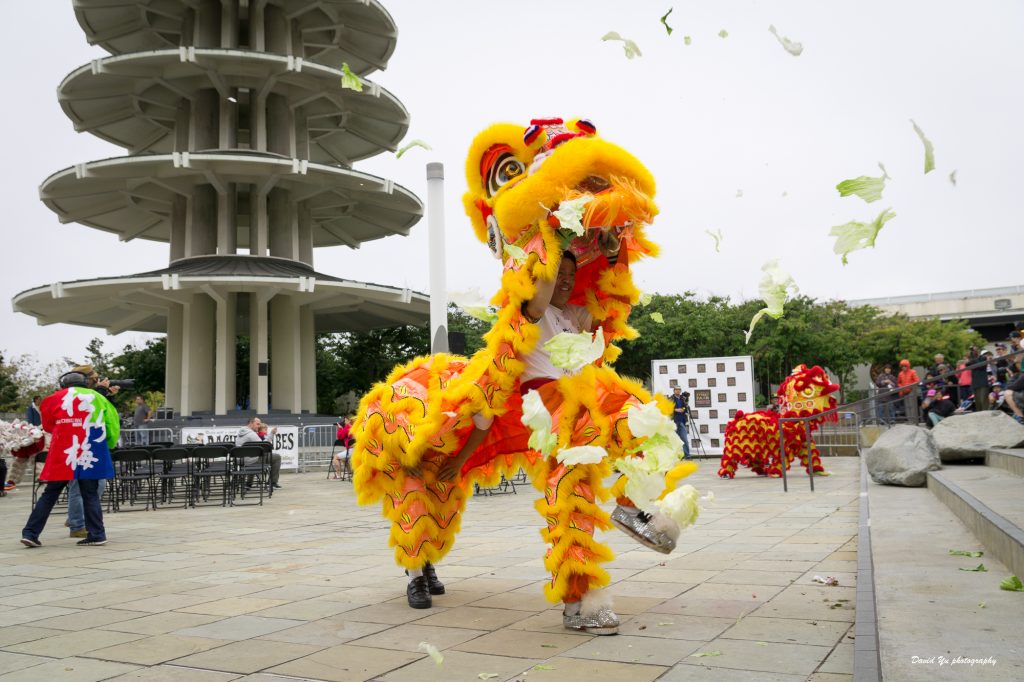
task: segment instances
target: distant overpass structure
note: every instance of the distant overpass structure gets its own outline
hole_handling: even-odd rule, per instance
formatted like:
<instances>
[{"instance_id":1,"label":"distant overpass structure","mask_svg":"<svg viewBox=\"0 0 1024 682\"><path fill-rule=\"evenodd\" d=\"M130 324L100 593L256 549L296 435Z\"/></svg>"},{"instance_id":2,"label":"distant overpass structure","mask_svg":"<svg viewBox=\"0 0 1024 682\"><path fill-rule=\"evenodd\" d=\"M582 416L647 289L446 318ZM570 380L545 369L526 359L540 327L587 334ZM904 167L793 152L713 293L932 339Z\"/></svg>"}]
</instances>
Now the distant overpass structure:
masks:
<instances>
[{"instance_id":1,"label":"distant overpass structure","mask_svg":"<svg viewBox=\"0 0 1024 682\"><path fill-rule=\"evenodd\" d=\"M1024 321L1024 285L1007 287L966 290L937 293L854 300L846 302L852 306L870 305L892 314L901 313L912 319L935 318L942 320L963 319L989 341L997 341L1005 339L1016 322Z\"/></svg>"}]
</instances>

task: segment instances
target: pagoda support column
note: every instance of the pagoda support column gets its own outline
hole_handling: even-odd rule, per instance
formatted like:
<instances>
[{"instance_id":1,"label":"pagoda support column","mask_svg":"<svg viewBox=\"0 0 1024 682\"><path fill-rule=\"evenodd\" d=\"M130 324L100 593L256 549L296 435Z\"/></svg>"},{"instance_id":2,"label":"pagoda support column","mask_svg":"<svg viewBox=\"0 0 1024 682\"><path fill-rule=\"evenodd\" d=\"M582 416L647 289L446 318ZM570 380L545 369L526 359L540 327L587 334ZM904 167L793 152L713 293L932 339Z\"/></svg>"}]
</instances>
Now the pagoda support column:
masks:
<instances>
[{"instance_id":1,"label":"pagoda support column","mask_svg":"<svg viewBox=\"0 0 1024 682\"><path fill-rule=\"evenodd\" d=\"M214 376L215 314L215 304L207 294L195 294L183 306L182 343L182 359L181 414L185 416L213 409Z\"/></svg>"},{"instance_id":2,"label":"pagoda support column","mask_svg":"<svg viewBox=\"0 0 1024 682\"><path fill-rule=\"evenodd\" d=\"M315 328L313 311L308 305L300 307L300 348L302 383L301 409L312 414L317 414L316 358Z\"/></svg>"},{"instance_id":3,"label":"pagoda support column","mask_svg":"<svg viewBox=\"0 0 1024 682\"><path fill-rule=\"evenodd\" d=\"M233 410L236 402L236 345L237 339L236 328L237 294L219 291L206 285L203 290L214 300L216 306L215 321L216 326L215 333L216 345L214 367L215 371L214 394L214 414L226 414L229 410Z\"/></svg>"},{"instance_id":4,"label":"pagoda support column","mask_svg":"<svg viewBox=\"0 0 1024 682\"><path fill-rule=\"evenodd\" d=\"M301 413L302 381L302 369L300 359L301 336L299 308L293 296L279 295L270 301L271 337L271 384L273 391L273 404L276 409L286 409L293 413Z\"/></svg>"},{"instance_id":5,"label":"pagoda support column","mask_svg":"<svg viewBox=\"0 0 1024 682\"><path fill-rule=\"evenodd\" d=\"M250 303L250 408L261 414L266 414L269 409L269 373L266 369L269 365L269 335L268 302L279 291L274 288L250 293Z\"/></svg>"},{"instance_id":6,"label":"pagoda support column","mask_svg":"<svg viewBox=\"0 0 1024 682\"><path fill-rule=\"evenodd\" d=\"M170 303L168 309L166 345L165 388L165 405L174 409L179 415L181 410L182 368L183 311L181 304Z\"/></svg>"},{"instance_id":7,"label":"pagoda support column","mask_svg":"<svg viewBox=\"0 0 1024 682\"><path fill-rule=\"evenodd\" d=\"M298 245L298 259L304 263L312 267L313 263L313 238L312 227L313 223L311 213L308 207L305 203L301 203L296 206L297 235Z\"/></svg>"}]
</instances>

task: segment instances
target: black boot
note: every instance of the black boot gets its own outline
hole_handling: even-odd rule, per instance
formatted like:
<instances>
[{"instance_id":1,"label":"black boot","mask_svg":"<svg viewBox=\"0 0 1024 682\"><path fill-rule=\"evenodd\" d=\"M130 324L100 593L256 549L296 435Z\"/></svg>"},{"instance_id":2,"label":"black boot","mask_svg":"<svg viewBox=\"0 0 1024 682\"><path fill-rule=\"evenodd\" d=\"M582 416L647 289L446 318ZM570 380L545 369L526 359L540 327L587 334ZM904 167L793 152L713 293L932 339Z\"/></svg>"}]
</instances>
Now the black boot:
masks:
<instances>
[{"instance_id":1,"label":"black boot","mask_svg":"<svg viewBox=\"0 0 1024 682\"><path fill-rule=\"evenodd\" d=\"M425 576L418 576L410 580L407 587L407 598L410 607L417 609L427 609L432 607L432 600L427 585L427 581Z\"/></svg>"},{"instance_id":2,"label":"black boot","mask_svg":"<svg viewBox=\"0 0 1024 682\"><path fill-rule=\"evenodd\" d=\"M445 594L445 586L437 577L435 569L432 564L426 563L423 568L423 575L426 580L430 595L440 595Z\"/></svg>"}]
</instances>

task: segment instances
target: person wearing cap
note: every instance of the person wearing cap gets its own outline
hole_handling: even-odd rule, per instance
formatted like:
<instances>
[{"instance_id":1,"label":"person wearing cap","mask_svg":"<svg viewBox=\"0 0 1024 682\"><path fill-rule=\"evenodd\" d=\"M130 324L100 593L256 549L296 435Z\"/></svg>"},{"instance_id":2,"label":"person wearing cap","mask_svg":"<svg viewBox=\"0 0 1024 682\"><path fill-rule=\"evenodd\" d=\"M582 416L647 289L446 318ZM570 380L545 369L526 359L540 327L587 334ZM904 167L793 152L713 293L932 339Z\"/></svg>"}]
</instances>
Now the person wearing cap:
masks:
<instances>
[{"instance_id":1,"label":"person wearing cap","mask_svg":"<svg viewBox=\"0 0 1024 682\"><path fill-rule=\"evenodd\" d=\"M930 388L927 392L926 397L922 404L922 408L926 411L931 426L938 424L941 420L952 415L955 412L956 408L952 401L948 399L942 388Z\"/></svg>"},{"instance_id":2,"label":"person wearing cap","mask_svg":"<svg viewBox=\"0 0 1024 682\"><path fill-rule=\"evenodd\" d=\"M84 546L104 545L107 541L98 490L100 480L113 478L114 473L110 450L116 443L120 434L120 422L116 409L103 395L87 386L90 379L85 373L72 371L62 376L59 390L43 400L40 408L43 430L51 434L48 455L39 479L46 482L45 489L39 497L22 531L21 543L30 548L41 547L40 536L52 510L64 489L72 481L76 481L82 496L87 536L76 544Z\"/></svg>"},{"instance_id":3,"label":"person wearing cap","mask_svg":"<svg viewBox=\"0 0 1024 682\"><path fill-rule=\"evenodd\" d=\"M900 388L907 387L899 392L904 402L905 415L909 424L917 424L919 421L919 410L917 390L920 379L918 375L911 365L909 359L902 359L900 362L900 371L897 376L897 383Z\"/></svg>"},{"instance_id":4,"label":"person wearing cap","mask_svg":"<svg viewBox=\"0 0 1024 682\"><path fill-rule=\"evenodd\" d=\"M1004 401L1010 408L1013 413L1013 418L1020 423L1024 424L1024 410L1021 405L1021 399L1024 398L1024 372L1020 371L1024 368L1024 355L1020 355L1018 359L1017 371L1016 375L1009 379L1004 392ZM1024 350L1024 339L1018 334L1015 336L1011 333L1011 342L1015 343L1018 347L1012 350ZM1008 363L1008 367L1012 369L1012 364Z\"/></svg>"}]
</instances>

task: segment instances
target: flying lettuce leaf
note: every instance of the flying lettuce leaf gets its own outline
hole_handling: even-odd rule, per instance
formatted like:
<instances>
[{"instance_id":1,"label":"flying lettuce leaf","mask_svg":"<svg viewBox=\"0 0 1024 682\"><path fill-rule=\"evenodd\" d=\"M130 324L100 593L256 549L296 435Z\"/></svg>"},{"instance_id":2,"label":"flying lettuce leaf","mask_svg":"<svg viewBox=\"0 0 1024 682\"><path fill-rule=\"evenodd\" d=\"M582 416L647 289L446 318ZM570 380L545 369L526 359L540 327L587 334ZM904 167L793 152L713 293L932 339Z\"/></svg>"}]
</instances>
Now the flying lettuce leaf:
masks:
<instances>
[{"instance_id":1,"label":"flying lettuce leaf","mask_svg":"<svg viewBox=\"0 0 1024 682\"><path fill-rule=\"evenodd\" d=\"M664 26L666 30L668 35L671 35L674 29L668 25L667 20L669 16L672 12L674 8L670 8L660 19L660 23Z\"/></svg>"},{"instance_id":2,"label":"flying lettuce leaf","mask_svg":"<svg viewBox=\"0 0 1024 682\"><path fill-rule=\"evenodd\" d=\"M557 444L557 434L551 433L552 417L543 402L539 393L535 390L530 390L524 395L521 422L532 431L527 445L532 449L541 452L546 458L552 451Z\"/></svg>"},{"instance_id":3,"label":"flying lettuce leaf","mask_svg":"<svg viewBox=\"0 0 1024 682\"><path fill-rule=\"evenodd\" d=\"M926 136L921 128L911 119L911 122L915 131L923 143L925 150L925 156L924 173L926 174L935 169L934 150L932 143Z\"/></svg>"},{"instance_id":4,"label":"flying lettuce leaf","mask_svg":"<svg viewBox=\"0 0 1024 682\"><path fill-rule=\"evenodd\" d=\"M948 550L950 556L962 556L974 558L978 558L983 556L983 552L979 551L955 550Z\"/></svg>"},{"instance_id":5,"label":"flying lettuce leaf","mask_svg":"<svg viewBox=\"0 0 1024 682\"><path fill-rule=\"evenodd\" d=\"M1022 583L1021 579L1016 576L1012 576L1000 582L1000 589L1008 591L1024 592L1024 583Z\"/></svg>"},{"instance_id":6,"label":"flying lettuce leaf","mask_svg":"<svg viewBox=\"0 0 1024 682\"><path fill-rule=\"evenodd\" d=\"M529 255L521 248L513 244L509 244L505 243L504 248L505 252L518 264L523 264Z\"/></svg>"},{"instance_id":7,"label":"flying lettuce leaf","mask_svg":"<svg viewBox=\"0 0 1024 682\"><path fill-rule=\"evenodd\" d=\"M971 568L962 568L964 567L959 568L960 571L973 572L986 572L989 570L981 562L977 567Z\"/></svg>"},{"instance_id":8,"label":"flying lettuce leaf","mask_svg":"<svg viewBox=\"0 0 1024 682\"><path fill-rule=\"evenodd\" d=\"M595 198L591 195L587 194L574 199L565 200L559 203L559 208L552 213L559 220L560 228L568 230L578 236L582 236L586 230L582 224L582 218L586 205Z\"/></svg>"},{"instance_id":9,"label":"flying lettuce leaf","mask_svg":"<svg viewBox=\"0 0 1024 682\"><path fill-rule=\"evenodd\" d=\"M881 199L883 191L885 187L885 176L880 177L860 176L856 178L844 180L836 185L836 189L838 190L841 197L845 197L855 195L863 199L867 204Z\"/></svg>"},{"instance_id":10,"label":"flying lettuce leaf","mask_svg":"<svg viewBox=\"0 0 1024 682\"><path fill-rule=\"evenodd\" d=\"M603 355L605 348L603 329L599 327L593 336L588 332L577 334L566 332L558 334L543 345L543 349L549 353L551 362L557 368L575 371L597 360Z\"/></svg>"},{"instance_id":11,"label":"flying lettuce leaf","mask_svg":"<svg viewBox=\"0 0 1024 682\"><path fill-rule=\"evenodd\" d=\"M951 184L955 187L957 184L957 171L954 169L949 175L949 180Z\"/></svg>"},{"instance_id":12,"label":"flying lettuce leaf","mask_svg":"<svg viewBox=\"0 0 1024 682\"><path fill-rule=\"evenodd\" d=\"M472 289L459 291L450 291L448 295L449 301L455 305L468 315L475 318L491 324L497 323L498 317L497 312L481 294L476 288Z\"/></svg>"},{"instance_id":13,"label":"flying lettuce leaf","mask_svg":"<svg viewBox=\"0 0 1024 682\"><path fill-rule=\"evenodd\" d=\"M736 193L735 198L742 198L743 196L743 190L741 189L737 189Z\"/></svg>"},{"instance_id":14,"label":"flying lettuce leaf","mask_svg":"<svg viewBox=\"0 0 1024 682\"><path fill-rule=\"evenodd\" d=\"M568 466L583 464L593 464L600 463L608 454L604 448L599 446L577 446L561 450L556 456L557 461Z\"/></svg>"},{"instance_id":15,"label":"flying lettuce leaf","mask_svg":"<svg viewBox=\"0 0 1024 682\"><path fill-rule=\"evenodd\" d=\"M842 255L842 262L845 266L848 262L847 255L854 251L874 246L878 234L886 222L893 218L897 215L890 209L885 209L874 220L869 223L854 221L832 228L828 235L838 237L834 246L834 253Z\"/></svg>"},{"instance_id":16,"label":"flying lettuce leaf","mask_svg":"<svg viewBox=\"0 0 1024 682\"><path fill-rule=\"evenodd\" d=\"M404 153L413 147L419 147L429 151L433 148L423 140L415 139L398 149L395 153L396 158L401 158Z\"/></svg>"},{"instance_id":17,"label":"flying lettuce leaf","mask_svg":"<svg viewBox=\"0 0 1024 682\"><path fill-rule=\"evenodd\" d=\"M714 233L710 230L705 230L705 233L709 235L714 241L715 249L716 253L720 253L720 245L723 238L722 234L721 229L717 229Z\"/></svg>"},{"instance_id":18,"label":"flying lettuce leaf","mask_svg":"<svg viewBox=\"0 0 1024 682\"><path fill-rule=\"evenodd\" d=\"M648 293L641 293L639 297L639 302L641 306L646 306L650 304L652 300L652 295Z\"/></svg>"},{"instance_id":19,"label":"flying lettuce leaf","mask_svg":"<svg viewBox=\"0 0 1024 682\"><path fill-rule=\"evenodd\" d=\"M770 25L768 30L772 33L785 50L794 56L800 56L803 50L802 44L791 40L787 37L780 35L774 25Z\"/></svg>"},{"instance_id":20,"label":"flying lettuce leaf","mask_svg":"<svg viewBox=\"0 0 1024 682\"><path fill-rule=\"evenodd\" d=\"M444 658L436 646L426 642L419 642L418 649L426 653L434 660L435 664L440 665L443 663Z\"/></svg>"},{"instance_id":21,"label":"flying lettuce leaf","mask_svg":"<svg viewBox=\"0 0 1024 682\"><path fill-rule=\"evenodd\" d=\"M650 312L650 317L655 323L660 324L666 324L662 313L658 312Z\"/></svg>"},{"instance_id":22,"label":"flying lettuce leaf","mask_svg":"<svg viewBox=\"0 0 1024 682\"><path fill-rule=\"evenodd\" d=\"M777 259L772 259L762 266L763 275L759 287L760 298L765 301L766 307L758 311L753 317L745 336L748 345L754 329L761 318L767 315L775 319L781 318L784 312L784 304L790 294L798 293L798 289L791 275L787 274L779 267Z\"/></svg>"},{"instance_id":23,"label":"flying lettuce leaf","mask_svg":"<svg viewBox=\"0 0 1024 682\"><path fill-rule=\"evenodd\" d=\"M718 34L719 37L725 39L723 38L727 38L729 34L728 33L725 29L721 29Z\"/></svg>"},{"instance_id":24,"label":"flying lettuce leaf","mask_svg":"<svg viewBox=\"0 0 1024 682\"><path fill-rule=\"evenodd\" d=\"M634 57L643 56L637 44L632 40L623 38L617 32L611 31L602 36L601 41L619 41L623 42L625 54L628 59L633 59Z\"/></svg>"},{"instance_id":25,"label":"flying lettuce leaf","mask_svg":"<svg viewBox=\"0 0 1024 682\"><path fill-rule=\"evenodd\" d=\"M692 41L691 36L687 35L683 37L684 45L688 46L691 45Z\"/></svg>"},{"instance_id":26,"label":"flying lettuce leaf","mask_svg":"<svg viewBox=\"0 0 1024 682\"><path fill-rule=\"evenodd\" d=\"M344 89L349 89L358 92L362 92L363 88L362 80L350 70L348 64L343 62L342 65L342 72L341 87Z\"/></svg>"}]
</instances>

